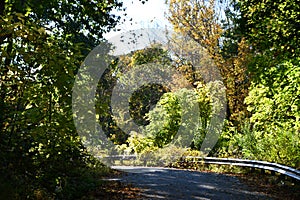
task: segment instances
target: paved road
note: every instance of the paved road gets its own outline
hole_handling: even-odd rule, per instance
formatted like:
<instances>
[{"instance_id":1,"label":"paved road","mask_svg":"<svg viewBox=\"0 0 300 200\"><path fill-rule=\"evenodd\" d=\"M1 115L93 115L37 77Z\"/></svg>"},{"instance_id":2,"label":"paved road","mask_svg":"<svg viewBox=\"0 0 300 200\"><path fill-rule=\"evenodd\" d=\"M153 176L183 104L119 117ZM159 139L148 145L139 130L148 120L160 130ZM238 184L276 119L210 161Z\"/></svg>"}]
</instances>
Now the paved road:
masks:
<instances>
[{"instance_id":1,"label":"paved road","mask_svg":"<svg viewBox=\"0 0 300 200\"><path fill-rule=\"evenodd\" d=\"M201 172L163 168L141 167L132 167L118 166L113 168L128 172L119 180L122 182L131 184L136 187L143 189L142 196L146 199L161 199L180 200L178 199L186 200L197 199L206 200L210 199L217 200L234 200L271 199L263 194L256 192L251 192L250 188L243 184L235 177L221 174Z\"/></svg>"}]
</instances>

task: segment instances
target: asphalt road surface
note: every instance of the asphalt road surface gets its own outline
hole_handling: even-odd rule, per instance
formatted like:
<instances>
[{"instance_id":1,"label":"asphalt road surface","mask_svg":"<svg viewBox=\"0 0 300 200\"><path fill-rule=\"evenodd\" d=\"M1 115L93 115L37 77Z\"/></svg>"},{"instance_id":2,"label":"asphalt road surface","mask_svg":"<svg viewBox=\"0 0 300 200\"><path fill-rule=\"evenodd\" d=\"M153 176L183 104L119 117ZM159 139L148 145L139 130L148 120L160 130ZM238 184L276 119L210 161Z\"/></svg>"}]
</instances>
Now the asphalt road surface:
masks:
<instances>
[{"instance_id":1,"label":"asphalt road surface","mask_svg":"<svg viewBox=\"0 0 300 200\"><path fill-rule=\"evenodd\" d=\"M120 178L121 182L129 184L142 189L142 195L144 199L164 199L177 200L181 199L186 200L196 199L205 200L211 199L216 200L233 200L272 199L264 194L255 192L241 182L235 177L227 175L214 173L200 172L185 170L181 170L164 168L142 167L132 167L118 166L113 168L123 171L128 172Z\"/></svg>"}]
</instances>

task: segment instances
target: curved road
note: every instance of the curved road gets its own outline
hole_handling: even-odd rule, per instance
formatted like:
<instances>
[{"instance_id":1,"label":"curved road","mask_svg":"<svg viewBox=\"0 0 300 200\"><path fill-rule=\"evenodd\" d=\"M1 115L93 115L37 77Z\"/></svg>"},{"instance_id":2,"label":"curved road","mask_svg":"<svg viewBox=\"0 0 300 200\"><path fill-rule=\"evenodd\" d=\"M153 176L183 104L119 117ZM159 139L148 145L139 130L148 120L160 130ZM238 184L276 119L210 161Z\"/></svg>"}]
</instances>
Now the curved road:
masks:
<instances>
[{"instance_id":1,"label":"curved road","mask_svg":"<svg viewBox=\"0 0 300 200\"><path fill-rule=\"evenodd\" d=\"M121 182L129 184L142 189L142 196L146 199L164 199L177 200L181 199L186 200L197 199L206 200L210 199L217 200L234 200L270 199L267 195L256 192L252 192L249 187L243 184L235 177L221 174L202 172L164 168L144 167L135 167L115 166L114 169L116 169L127 172L120 179Z\"/></svg>"}]
</instances>

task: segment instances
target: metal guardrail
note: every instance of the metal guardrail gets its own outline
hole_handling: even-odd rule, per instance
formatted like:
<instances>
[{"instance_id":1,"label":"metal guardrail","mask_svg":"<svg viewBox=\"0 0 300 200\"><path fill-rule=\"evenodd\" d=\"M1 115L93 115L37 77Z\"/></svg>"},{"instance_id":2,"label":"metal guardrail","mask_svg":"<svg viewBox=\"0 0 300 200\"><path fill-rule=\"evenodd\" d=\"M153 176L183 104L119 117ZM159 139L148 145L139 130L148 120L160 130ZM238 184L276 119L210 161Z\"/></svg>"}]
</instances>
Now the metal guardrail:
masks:
<instances>
[{"instance_id":1,"label":"metal guardrail","mask_svg":"<svg viewBox=\"0 0 300 200\"><path fill-rule=\"evenodd\" d=\"M204 157L195 157L187 156L186 159L192 159L194 160L190 162L201 162L205 164L206 164L229 165L243 167L256 168L264 170L268 170L272 172L276 172L290 177L299 181L300 181L300 171L291 167L275 163L268 162L264 161L250 160L244 159L224 158Z\"/></svg>"},{"instance_id":2,"label":"metal guardrail","mask_svg":"<svg viewBox=\"0 0 300 200\"><path fill-rule=\"evenodd\" d=\"M187 157L181 157L179 162L183 162L182 159L185 162L193 162L205 164L227 165L229 165L243 167L255 168L264 170L268 170L274 173L279 173L283 175L285 175L294 179L298 181L300 181L300 170L294 169L294 168L279 164L263 161L251 160L243 159L227 158L205 157L185 156ZM114 155L105 157L114 160L132 160L137 158L137 156L135 155ZM100 158L104 158L102 157L97 157Z\"/></svg>"}]
</instances>

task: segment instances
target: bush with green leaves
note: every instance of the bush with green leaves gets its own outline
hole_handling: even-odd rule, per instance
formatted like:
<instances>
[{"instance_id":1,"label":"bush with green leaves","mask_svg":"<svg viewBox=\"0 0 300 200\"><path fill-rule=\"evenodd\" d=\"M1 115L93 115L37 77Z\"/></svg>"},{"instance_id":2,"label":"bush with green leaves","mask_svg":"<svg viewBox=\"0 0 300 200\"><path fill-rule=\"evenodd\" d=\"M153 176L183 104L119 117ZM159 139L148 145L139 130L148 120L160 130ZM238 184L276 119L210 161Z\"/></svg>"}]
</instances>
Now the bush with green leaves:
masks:
<instances>
[{"instance_id":1,"label":"bush with green leaves","mask_svg":"<svg viewBox=\"0 0 300 200\"><path fill-rule=\"evenodd\" d=\"M196 89L191 90L185 89L181 89L174 92L168 92L163 95L154 108L147 113L146 116L150 123L145 127L141 133L136 133L131 135L128 140L129 148L133 152L139 154L147 152L153 152L159 149L164 148L174 143L179 144L191 138L184 135L192 135L193 141L188 141L193 148L199 149L206 133L208 124L211 117L212 107L208 89L203 84ZM198 118L195 119L192 115L194 115L193 111L199 112ZM179 127L181 132L180 137L176 137ZM182 121L183 115L184 117L192 120L186 120ZM194 106L198 106L197 110Z\"/></svg>"},{"instance_id":2,"label":"bush with green leaves","mask_svg":"<svg viewBox=\"0 0 300 200\"><path fill-rule=\"evenodd\" d=\"M248 110L252 114L249 120L245 122L241 132L231 131L233 133L232 137L227 144L231 143L233 151L240 151L244 158L263 160L284 164L298 168L300 167L300 80L300 72L299 63L300 59L295 59L291 61L285 61L275 66L268 68L266 68L264 74L261 74L257 82L253 82L250 91L249 95L245 100L248 106Z\"/></svg>"}]
</instances>

